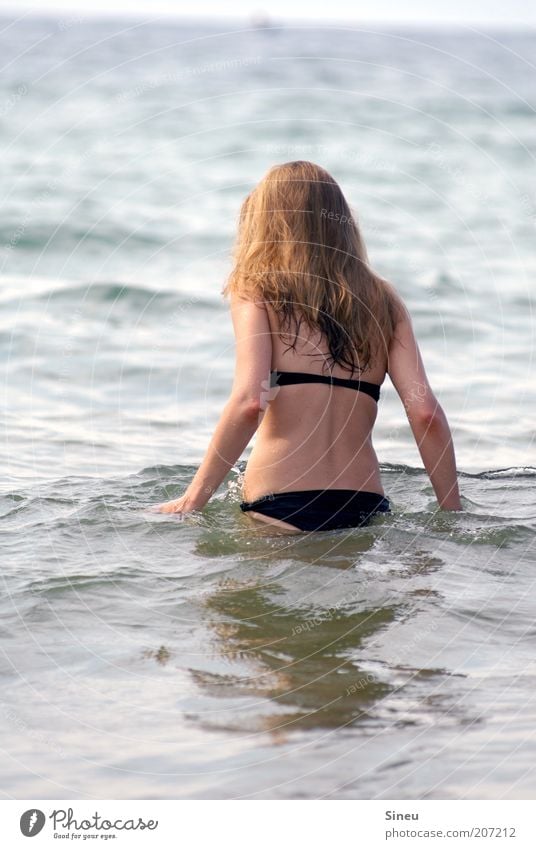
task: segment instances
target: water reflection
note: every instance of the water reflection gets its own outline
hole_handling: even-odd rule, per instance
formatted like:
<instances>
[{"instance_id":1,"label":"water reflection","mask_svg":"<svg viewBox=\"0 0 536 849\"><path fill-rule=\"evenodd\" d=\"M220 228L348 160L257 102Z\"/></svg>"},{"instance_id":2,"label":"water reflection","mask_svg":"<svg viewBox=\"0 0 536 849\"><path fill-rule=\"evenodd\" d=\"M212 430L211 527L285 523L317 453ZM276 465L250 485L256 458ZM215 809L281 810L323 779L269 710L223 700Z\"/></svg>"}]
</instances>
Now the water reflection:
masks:
<instances>
[{"instance_id":1,"label":"water reflection","mask_svg":"<svg viewBox=\"0 0 536 849\"><path fill-rule=\"evenodd\" d=\"M393 722L413 723L422 712L423 688L433 690L438 679L450 674L444 669L414 668L407 662L413 640L422 641L418 611L442 602L442 592L425 580L444 566L444 559L436 555L434 542L419 532L380 521L365 528L342 532L290 536L240 520L233 525L227 516L226 527L218 522L205 527L196 540L194 552L203 558L224 557L232 567L225 575L212 576L200 615L209 635L210 661L190 670L197 684L212 701L211 712L205 711L203 724L245 731L269 731L277 743L293 731L317 728L331 729L384 723L388 715ZM407 642L403 664L398 658L398 630L401 626ZM380 659L370 644L387 646L387 655ZM418 694L419 702L407 713L411 698L408 688Z\"/></svg>"},{"instance_id":2,"label":"water reflection","mask_svg":"<svg viewBox=\"0 0 536 849\"><path fill-rule=\"evenodd\" d=\"M224 662L222 671L212 672L196 670L192 675L209 695L228 699L246 695L248 701L235 712L231 711L227 724L240 729L269 730L280 735L292 730L316 727L339 728L368 718L372 706L390 692L391 687L360 666L357 660L358 651L366 639L391 623L398 613L395 605L375 608L347 596L332 608L286 603L283 586L253 580L238 581L226 580L205 601L216 651Z\"/></svg>"}]
</instances>

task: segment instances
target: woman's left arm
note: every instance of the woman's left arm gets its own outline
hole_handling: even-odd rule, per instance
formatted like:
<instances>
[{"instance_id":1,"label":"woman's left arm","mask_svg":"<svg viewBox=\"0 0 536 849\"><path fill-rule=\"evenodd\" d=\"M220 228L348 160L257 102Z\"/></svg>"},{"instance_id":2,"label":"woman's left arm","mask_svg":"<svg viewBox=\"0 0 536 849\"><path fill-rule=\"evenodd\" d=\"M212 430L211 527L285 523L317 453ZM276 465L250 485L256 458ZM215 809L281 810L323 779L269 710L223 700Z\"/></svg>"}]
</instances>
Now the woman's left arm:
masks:
<instances>
[{"instance_id":1,"label":"woman's left arm","mask_svg":"<svg viewBox=\"0 0 536 849\"><path fill-rule=\"evenodd\" d=\"M236 341L236 359L234 380L230 396L221 415L204 458L194 477L183 496L176 500L157 505L158 512L188 512L201 509L220 485L227 474L240 457L259 425L264 411L263 398L269 385L272 351L271 331L265 306L261 303L256 303L231 296L231 312Z\"/></svg>"}]
</instances>

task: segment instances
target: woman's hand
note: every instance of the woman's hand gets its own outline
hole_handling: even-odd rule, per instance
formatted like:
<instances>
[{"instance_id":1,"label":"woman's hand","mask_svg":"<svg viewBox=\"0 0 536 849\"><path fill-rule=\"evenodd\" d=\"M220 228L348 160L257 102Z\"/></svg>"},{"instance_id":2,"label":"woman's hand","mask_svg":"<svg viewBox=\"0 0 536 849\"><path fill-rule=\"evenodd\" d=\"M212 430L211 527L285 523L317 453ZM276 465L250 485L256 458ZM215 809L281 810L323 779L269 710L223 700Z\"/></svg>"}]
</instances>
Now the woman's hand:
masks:
<instances>
[{"instance_id":1,"label":"woman's hand","mask_svg":"<svg viewBox=\"0 0 536 849\"><path fill-rule=\"evenodd\" d=\"M169 513L178 513L182 514L190 512L194 509L186 495L180 496L180 498L157 505L151 507L150 510L154 512Z\"/></svg>"}]
</instances>

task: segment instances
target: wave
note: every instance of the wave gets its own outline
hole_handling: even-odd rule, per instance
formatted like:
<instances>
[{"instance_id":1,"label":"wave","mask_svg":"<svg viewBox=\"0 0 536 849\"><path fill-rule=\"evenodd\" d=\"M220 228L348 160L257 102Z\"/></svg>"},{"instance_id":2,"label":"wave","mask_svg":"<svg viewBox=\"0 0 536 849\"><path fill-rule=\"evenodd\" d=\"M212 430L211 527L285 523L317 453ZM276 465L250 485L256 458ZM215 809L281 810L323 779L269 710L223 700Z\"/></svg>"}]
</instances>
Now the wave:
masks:
<instances>
[{"instance_id":1,"label":"wave","mask_svg":"<svg viewBox=\"0 0 536 849\"><path fill-rule=\"evenodd\" d=\"M124 477L120 476L111 480L115 483L125 480L135 478L141 479L147 477L151 479L181 478L181 476L194 474L198 466L194 464L155 464L143 468ZM486 470L475 473L458 470L458 476L473 479L483 479L532 477L536 476L536 467L526 466L519 466L502 469ZM425 469L404 464L388 463L380 463L380 472L387 474L404 474L416 477L426 475ZM78 483L82 484L87 480L95 482L95 477L73 476L67 476L56 481L57 485ZM247 460L239 459L231 471L231 475L244 473ZM16 493L9 492L4 494L14 498Z\"/></svg>"},{"instance_id":2,"label":"wave","mask_svg":"<svg viewBox=\"0 0 536 849\"><path fill-rule=\"evenodd\" d=\"M138 305L142 302L174 305L178 310L192 308L215 309L219 308L219 301L209 297L178 290L165 289L139 284L133 281L99 281L86 283L75 281L55 281L44 278L28 278L22 277L0 277L1 304L27 302L83 300L88 303L101 302L131 301Z\"/></svg>"},{"instance_id":3,"label":"wave","mask_svg":"<svg viewBox=\"0 0 536 849\"><path fill-rule=\"evenodd\" d=\"M191 305L210 307L216 305L208 299L201 299L197 295L194 299L178 291L158 289L136 284L109 281L76 285L68 288L54 289L40 295L52 301L76 298L82 298L89 302L101 302L134 301L138 304L141 300L150 303L174 302L179 308Z\"/></svg>"},{"instance_id":4,"label":"wave","mask_svg":"<svg viewBox=\"0 0 536 849\"><path fill-rule=\"evenodd\" d=\"M465 472L458 472L458 474L464 477L468 477L485 479L506 478L530 478L536 476L536 467L526 466L522 466L518 467L509 467L504 469L488 470L473 474Z\"/></svg>"},{"instance_id":5,"label":"wave","mask_svg":"<svg viewBox=\"0 0 536 849\"><path fill-rule=\"evenodd\" d=\"M502 469L495 469L485 470L478 472L469 472L458 469L457 473L459 477L477 479L486 479L509 478L516 479L525 477L530 478L536 476L536 467L528 466L520 466L518 467L509 467ZM421 467L414 467L402 464L384 463L380 463L380 471L387 474L392 473L402 473L408 475L416 476L426 474L425 469Z\"/></svg>"}]
</instances>

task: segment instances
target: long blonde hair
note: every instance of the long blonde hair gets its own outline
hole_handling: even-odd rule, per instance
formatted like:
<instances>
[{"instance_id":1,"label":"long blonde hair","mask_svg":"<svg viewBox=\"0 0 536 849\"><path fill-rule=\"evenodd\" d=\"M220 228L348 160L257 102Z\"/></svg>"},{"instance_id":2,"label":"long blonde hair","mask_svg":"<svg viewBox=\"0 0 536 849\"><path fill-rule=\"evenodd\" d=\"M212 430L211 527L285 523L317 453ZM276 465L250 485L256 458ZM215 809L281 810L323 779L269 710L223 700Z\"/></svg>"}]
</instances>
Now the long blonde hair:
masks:
<instances>
[{"instance_id":1,"label":"long blonde hair","mask_svg":"<svg viewBox=\"0 0 536 849\"><path fill-rule=\"evenodd\" d=\"M367 253L358 225L338 184L330 174L318 165L307 161L295 161L273 166L243 202L234 254L234 267L223 289L223 295L236 294L243 298L268 302L277 314L281 332L293 330L294 340L289 347L296 348L301 322L325 335L332 363L360 373L370 367L382 350L387 354L398 317L398 300L393 287L369 267Z\"/></svg>"}]
</instances>

